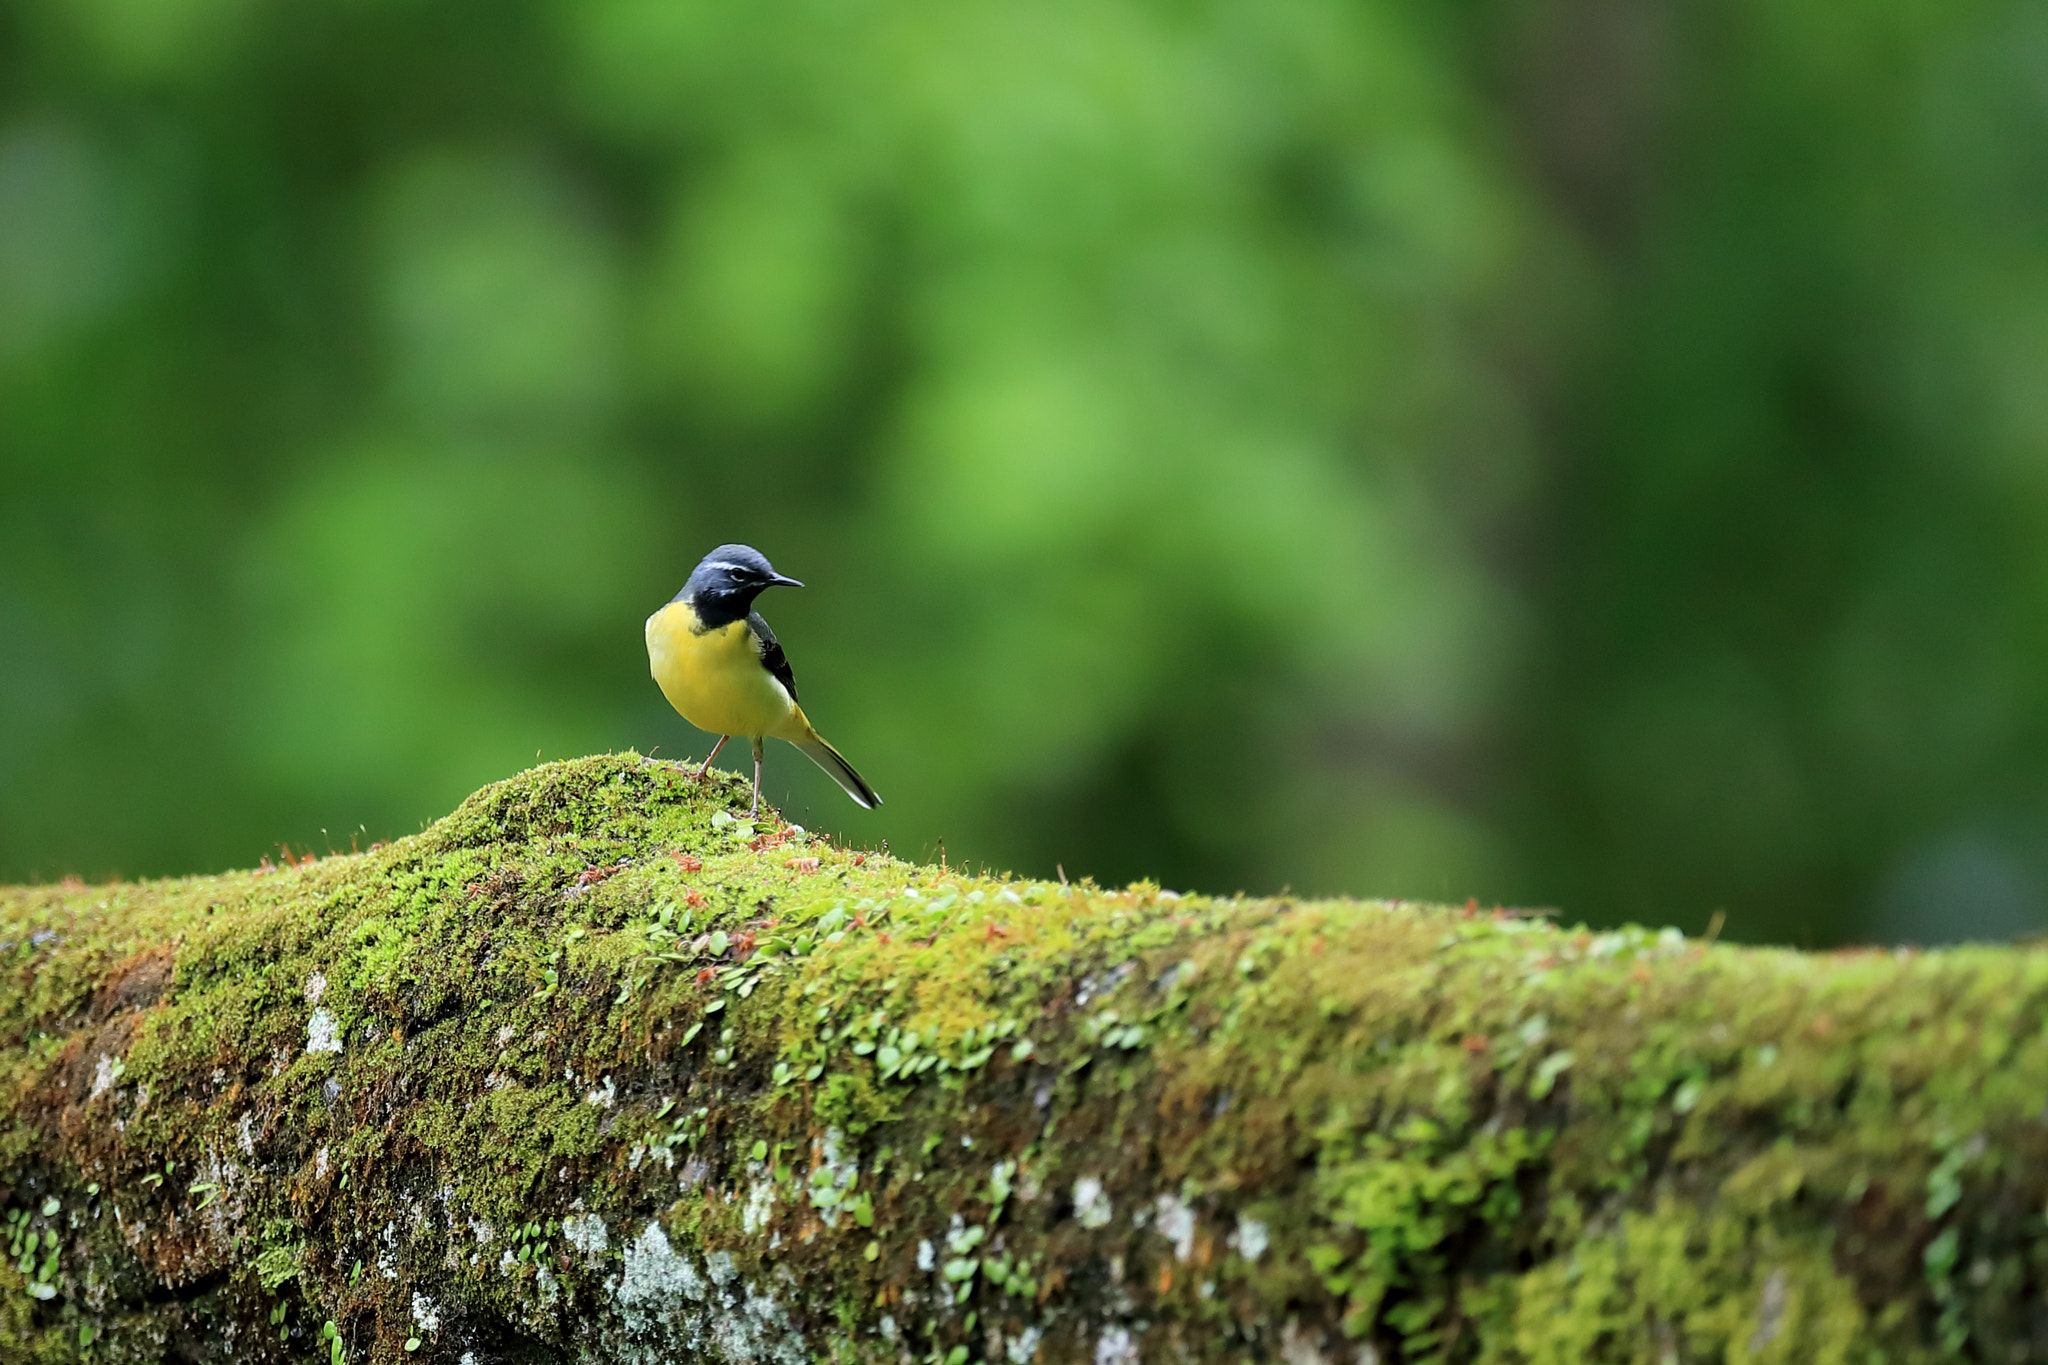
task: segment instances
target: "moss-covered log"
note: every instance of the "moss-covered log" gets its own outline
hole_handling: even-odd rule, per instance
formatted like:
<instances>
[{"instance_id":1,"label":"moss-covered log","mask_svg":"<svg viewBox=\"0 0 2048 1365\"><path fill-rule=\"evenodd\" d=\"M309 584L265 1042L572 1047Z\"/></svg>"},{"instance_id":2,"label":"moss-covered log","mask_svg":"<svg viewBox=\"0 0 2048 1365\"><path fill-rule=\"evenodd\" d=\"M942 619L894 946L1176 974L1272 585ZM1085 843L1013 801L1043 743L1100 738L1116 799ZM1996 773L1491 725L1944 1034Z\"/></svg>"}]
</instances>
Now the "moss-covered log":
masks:
<instances>
[{"instance_id":1,"label":"moss-covered log","mask_svg":"<svg viewBox=\"0 0 2048 1365\"><path fill-rule=\"evenodd\" d=\"M423 834L375 850L252 873L136 885L23 887L0 893L0 1036L5 1038L0 1193L0 1357L7 1361L1155 1362L1160 1361L1875 1361L2048 1359L2048 953L2014 950L1808 955L1692 943L1673 931L1594 933L1467 907L1213 899L978 877L834 847L786 825L734 818L740 787L627 754L548 766L483 791Z\"/></svg>"}]
</instances>

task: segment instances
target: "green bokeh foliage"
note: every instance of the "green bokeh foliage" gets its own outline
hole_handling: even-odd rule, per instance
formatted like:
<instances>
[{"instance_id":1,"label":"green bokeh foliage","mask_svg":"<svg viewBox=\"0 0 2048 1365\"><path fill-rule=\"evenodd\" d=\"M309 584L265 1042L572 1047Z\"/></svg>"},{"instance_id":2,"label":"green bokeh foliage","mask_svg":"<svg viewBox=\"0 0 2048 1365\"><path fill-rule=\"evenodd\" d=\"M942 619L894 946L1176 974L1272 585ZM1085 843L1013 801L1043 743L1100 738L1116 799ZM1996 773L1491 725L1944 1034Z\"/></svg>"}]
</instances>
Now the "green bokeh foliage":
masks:
<instances>
[{"instance_id":1,"label":"green bokeh foliage","mask_svg":"<svg viewBox=\"0 0 2048 1365\"><path fill-rule=\"evenodd\" d=\"M647 682L638 626L712 543L746 539L813 587L767 599L817 721L890 800L865 817L783 749L769 783L798 819L916 855L1181 884L1500 899L1699 925L1724 907L1735 935L1794 941L2013 932L2047 919L2038 855L2048 809L2048 105L2048 21L2017 0L1826 9L1637 10L1575 0L1441 12L1388 0L1144 3L563 0L0 0L0 877L161 873L249 862L271 846L389 837L534 758L616 747L703 752Z\"/></svg>"}]
</instances>

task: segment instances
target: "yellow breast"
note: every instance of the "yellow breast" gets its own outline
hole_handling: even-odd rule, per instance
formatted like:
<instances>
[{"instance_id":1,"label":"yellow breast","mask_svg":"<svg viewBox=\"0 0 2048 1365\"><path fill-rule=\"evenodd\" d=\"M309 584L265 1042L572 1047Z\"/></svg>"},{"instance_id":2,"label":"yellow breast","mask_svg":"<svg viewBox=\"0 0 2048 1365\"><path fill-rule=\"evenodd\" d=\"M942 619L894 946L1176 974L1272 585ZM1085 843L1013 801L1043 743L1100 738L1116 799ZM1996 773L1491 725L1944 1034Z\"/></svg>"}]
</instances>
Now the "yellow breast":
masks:
<instances>
[{"instance_id":1,"label":"yellow breast","mask_svg":"<svg viewBox=\"0 0 2048 1365\"><path fill-rule=\"evenodd\" d=\"M778 732L790 718L795 706L779 682L763 667L753 635L745 620L706 630L686 603L672 602L647 619L646 634L651 674L672 706L694 726L715 734L756 737Z\"/></svg>"}]
</instances>

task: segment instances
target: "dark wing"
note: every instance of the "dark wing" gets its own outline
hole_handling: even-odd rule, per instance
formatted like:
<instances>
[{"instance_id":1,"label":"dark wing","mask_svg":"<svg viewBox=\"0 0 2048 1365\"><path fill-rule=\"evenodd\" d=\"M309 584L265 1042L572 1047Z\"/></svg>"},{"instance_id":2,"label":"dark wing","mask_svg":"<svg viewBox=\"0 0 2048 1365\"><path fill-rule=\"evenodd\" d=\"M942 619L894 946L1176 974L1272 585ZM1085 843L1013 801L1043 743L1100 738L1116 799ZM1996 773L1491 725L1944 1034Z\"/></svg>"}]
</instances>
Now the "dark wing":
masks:
<instances>
[{"instance_id":1,"label":"dark wing","mask_svg":"<svg viewBox=\"0 0 2048 1365\"><path fill-rule=\"evenodd\" d=\"M797 701L797 690L792 670L776 637L766 621L758 612L750 612L747 620L756 642L764 668L780 682L793 701Z\"/></svg>"}]
</instances>

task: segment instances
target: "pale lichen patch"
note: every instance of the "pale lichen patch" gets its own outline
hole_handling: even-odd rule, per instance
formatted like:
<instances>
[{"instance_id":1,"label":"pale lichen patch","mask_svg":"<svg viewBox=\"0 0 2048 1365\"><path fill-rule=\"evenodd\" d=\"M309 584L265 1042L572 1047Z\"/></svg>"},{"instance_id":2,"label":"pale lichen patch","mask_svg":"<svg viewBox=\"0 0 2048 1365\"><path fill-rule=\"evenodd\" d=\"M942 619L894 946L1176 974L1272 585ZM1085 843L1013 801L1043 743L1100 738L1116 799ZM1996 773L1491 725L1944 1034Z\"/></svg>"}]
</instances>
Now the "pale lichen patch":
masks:
<instances>
[{"instance_id":1,"label":"pale lichen patch","mask_svg":"<svg viewBox=\"0 0 2048 1365\"><path fill-rule=\"evenodd\" d=\"M344 1048L335 1016L326 1008L317 1008L308 1021L308 1031L305 1049L308 1053L340 1053Z\"/></svg>"},{"instance_id":2,"label":"pale lichen patch","mask_svg":"<svg viewBox=\"0 0 2048 1365\"><path fill-rule=\"evenodd\" d=\"M624 1249L622 1271L612 1297L618 1311L618 1331L613 1335L614 1357L638 1365L662 1365L678 1357L707 1359L725 1365L805 1365L810 1358L801 1335L778 1300L746 1283L729 1253L717 1252L708 1257L701 1274L688 1256L677 1252L658 1223L652 1223Z\"/></svg>"},{"instance_id":3,"label":"pale lichen patch","mask_svg":"<svg viewBox=\"0 0 2048 1365\"><path fill-rule=\"evenodd\" d=\"M604 1218L594 1213L579 1216L573 1215L562 1220L562 1234L570 1244L587 1257L601 1257L609 1250L609 1234Z\"/></svg>"},{"instance_id":4,"label":"pale lichen patch","mask_svg":"<svg viewBox=\"0 0 2048 1365\"><path fill-rule=\"evenodd\" d=\"M1329 1360L1324 1351L1319 1334L1304 1330L1297 1320L1291 1319L1285 1324L1281 1334L1281 1358L1285 1365L1329 1365Z\"/></svg>"},{"instance_id":5,"label":"pale lichen patch","mask_svg":"<svg viewBox=\"0 0 2048 1365\"><path fill-rule=\"evenodd\" d=\"M757 1234L766 1228L773 1212L774 1202L774 1185L772 1180L765 1175L756 1177L750 1184L742 1215L742 1229L750 1235Z\"/></svg>"},{"instance_id":6,"label":"pale lichen patch","mask_svg":"<svg viewBox=\"0 0 2048 1365\"><path fill-rule=\"evenodd\" d=\"M1097 1229L1107 1226L1113 1216L1113 1207L1104 1190L1101 1180L1094 1176L1083 1176L1076 1180L1073 1189L1073 1204L1075 1216L1084 1229Z\"/></svg>"},{"instance_id":7,"label":"pale lichen patch","mask_svg":"<svg viewBox=\"0 0 2048 1365\"><path fill-rule=\"evenodd\" d=\"M1095 1365L1138 1365L1141 1359L1138 1341L1127 1328L1115 1326L1104 1330L1096 1340L1093 1356Z\"/></svg>"},{"instance_id":8,"label":"pale lichen patch","mask_svg":"<svg viewBox=\"0 0 2048 1365\"><path fill-rule=\"evenodd\" d=\"M1245 1214L1239 1214L1235 1231L1231 1234L1230 1241L1234 1248L1246 1261L1256 1263L1262 1258L1269 1245L1270 1239L1269 1229L1263 1221Z\"/></svg>"},{"instance_id":9,"label":"pale lichen patch","mask_svg":"<svg viewBox=\"0 0 2048 1365\"><path fill-rule=\"evenodd\" d=\"M1175 1257L1178 1262L1185 1263L1192 1257L1196 1232L1196 1218L1194 1213L1179 1196L1172 1194L1160 1194L1155 1201L1156 1213L1155 1227L1159 1234L1173 1244Z\"/></svg>"},{"instance_id":10,"label":"pale lichen patch","mask_svg":"<svg viewBox=\"0 0 2048 1365\"><path fill-rule=\"evenodd\" d=\"M89 1091L88 1100L96 1099L109 1090L120 1079L124 1069L121 1060L111 1055L103 1054L98 1059Z\"/></svg>"}]
</instances>

